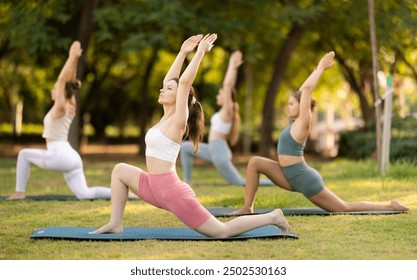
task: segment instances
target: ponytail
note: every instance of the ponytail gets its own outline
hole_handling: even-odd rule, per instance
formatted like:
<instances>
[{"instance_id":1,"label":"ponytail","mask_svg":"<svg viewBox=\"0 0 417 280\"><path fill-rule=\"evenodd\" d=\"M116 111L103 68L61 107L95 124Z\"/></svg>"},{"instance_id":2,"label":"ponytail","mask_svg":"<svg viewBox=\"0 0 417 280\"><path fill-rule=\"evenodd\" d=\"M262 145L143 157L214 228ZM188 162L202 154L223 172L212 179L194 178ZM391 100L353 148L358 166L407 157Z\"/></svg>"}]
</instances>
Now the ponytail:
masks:
<instances>
[{"instance_id":1,"label":"ponytail","mask_svg":"<svg viewBox=\"0 0 417 280\"><path fill-rule=\"evenodd\" d=\"M204 133L204 115L202 106L200 102L196 99L194 89L191 87L190 93L188 97L189 116L187 121L187 125L188 137L190 141L194 147L194 152L197 152L199 148L199 143L203 141Z\"/></svg>"},{"instance_id":2,"label":"ponytail","mask_svg":"<svg viewBox=\"0 0 417 280\"><path fill-rule=\"evenodd\" d=\"M68 99L72 98L75 94L81 87L81 81L77 79L69 81L67 81L65 85L65 98Z\"/></svg>"},{"instance_id":3,"label":"ponytail","mask_svg":"<svg viewBox=\"0 0 417 280\"><path fill-rule=\"evenodd\" d=\"M186 134L188 138L194 147L194 152L197 152L199 148L199 143L203 141L204 133L204 115L203 108L200 102L197 100L194 88L191 86L189 94L187 104L189 112L189 117L188 115L186 130ZM179 78L173 78L172 80L176 81L177 85L179 82Z\"/></svg>"}]
</instances>

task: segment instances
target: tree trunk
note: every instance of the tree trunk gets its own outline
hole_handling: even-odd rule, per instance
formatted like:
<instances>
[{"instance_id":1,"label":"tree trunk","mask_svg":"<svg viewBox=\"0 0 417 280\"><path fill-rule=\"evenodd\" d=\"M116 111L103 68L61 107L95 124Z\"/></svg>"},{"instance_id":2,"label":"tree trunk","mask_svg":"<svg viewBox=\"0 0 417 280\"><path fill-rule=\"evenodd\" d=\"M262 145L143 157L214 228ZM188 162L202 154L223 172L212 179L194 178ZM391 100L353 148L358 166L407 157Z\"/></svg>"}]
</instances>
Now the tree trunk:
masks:
<instances>
[{"instance_id":1,"label":"tree trunk","mask_svg":"<svg viewBox=\"0 0 417 280\"><path fill-rule=\"evenodd\" d=\"M382 147L382 122L381 118L382 114L382 107L381 98L379 94L378 85L377 75L378 71L377 46L376 32L375 27L374 4L374 0L368 0L368 8L370 28L370 38L372 51L373 71L373 88L375 99L376 104L375 111L376 137L376 142L377 152L376 150L377 157L377 161L380 171L382 171L382 163L381 159Z\"/></svg>"},{"instance_id":2,"label":"tree trunk","mask_svg":"<svg viewBox=\"0 0 417 280\"><path fill-rule=\"evenodd\" d=\"M375 120L374 115L374 109L372 105L373 104L369 104L367 96L368 92L370 92L371 76L373 76L368 73L372 70L368 66L368 64L359 62L359 70L354 70L346 64L347 59L337 54L336 58L343 71L343 75L349 84L352 91L358 96L361 113L362 119L366 125L367 125ZM357 81L356 77L355 79L354 71L361 73Z\"/></svg>"},{"instance_id":3,"label":"tree trunk","mask_svg":"<svg viewBox=\"0 0 417 280\"><path fill-rule=\"evenodd\" d=\"M85 63L85 58L87 51L88 45L93 29L93 12L98 3L99 0L88 0L84 2L78 34L78 40L80 41L83 53L78 62L77 77L82 81L84 77ZM81 110L79 94L76 95L77 108L77 112L75 117L71 125L68 137L68 139L71 145L75 150L79 151L79 147L81 138L80 136L81 118Z\"/></svg>"},{"instance_id":4,"label":"tree trunk","mask_svg":"<svg viewBox=\"0 0 417 280\"><path fill-rule=\"evenodd\" d=\"M139 123L140 132L139 139L139 154L145 156L145 140L146 128L149 118L152 114L151 110L151 106L149 106L149 85L150 77L152 73L156 61L159 48L155 47L147 64L145 72L141 84L140 93L142 96L141 104L142 104L140 111L143 113L140 114Z\"/></svg>"},{"instance_id":5,"label":"tree trunk","mask_svg":"<svg viewBox=\"0 0 417 280\"><path fill-rule=\"evenodd\" d=\"M273 141L272 136L275 112L274 111L274 106L277 93L281 84L292 53L298 44L305 29L307 21L302 24L294 24L282 46L274 63L274 68L272 78L267 90L263 108L261 131L261 137L258 150L261 156L270 157L270 151L273 145Z\"/></svg>"}]
</instances>

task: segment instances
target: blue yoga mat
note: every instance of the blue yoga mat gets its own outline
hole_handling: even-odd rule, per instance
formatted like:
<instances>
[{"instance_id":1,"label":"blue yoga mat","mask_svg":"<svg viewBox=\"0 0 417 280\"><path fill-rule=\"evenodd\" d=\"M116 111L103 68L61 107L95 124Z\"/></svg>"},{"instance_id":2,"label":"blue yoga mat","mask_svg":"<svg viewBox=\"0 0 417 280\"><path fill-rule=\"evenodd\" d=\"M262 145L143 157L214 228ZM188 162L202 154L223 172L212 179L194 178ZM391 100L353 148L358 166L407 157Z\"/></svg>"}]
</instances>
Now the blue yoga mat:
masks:
<instances>
[{"instance_id":1,"label":"blue yoga mat","mask_svg":"<svg viewBox=\"0 0 417 280\"><path fill-rule=\"evenodd\" d=\"M321 216L338 215L383 215L394 214L407 213L403 211L385 210L359 211L351 212L329 212L320 208L316 208L312 207L311 208L307 207L308 208L280 208L286 216L299 215L317 215ZM235 215L229 215L234 211L238 210L238 208L214 207L207 207L207 209L213 216L218 217L237 216ZM276 209L274 208L265 208L261 209L255 209L254 213L245 215L254 215L267 213Z\"/></svg>"},{"instance_id":2,"label":"blue yoga mat","mask_svg":"<svg viewBox=\"0 0 417 280\"><path fill-rule=\"evenodd\" d=\"M25 197L26 200L47 201L50 200L60 201L63 201L78 200L74 195L30 195ZM0 196L0 200L7 200L8 196ZM10 200L13 201L17 201L15 200Z\"/></svg>"},{"instance_id":3,"label":"blue yoga mat","mask_svg":"<svg viewBox=\"0 0 417 280\"><path fill-rule=\"evenodd\" d=\"M73 201L82 200L77 198L73 195L30 195L25 197L26 200L43 201ZM96 200L110 200L110 198L101 198L97 199L84 199L87 200L91 200L89 201ZM7 200L8 196L0 196L0 200ZM133 198L129 198L129 200L139 200L134 198ZM13 201L19 201L17 200L10 200Z\"/></svg>"},{"instance_id":4,"label":"blue yoga mat","mask_svg":"<svg viewBox=\"0 0 417 280\"><path fill-rule=\"evenodd\" d=\"M126 241L150 239L167 240L203 240L207 241L214 240L242 240L258 238L289 238L298 239L297 235L291 233L287 234L282 234L280 229L275 226L265 226L252 230L240 235L228 238L212 238L201 234L189 228L153 228L131 227L125 227L123 233L117 234L88 234L98 228L69 227L62 226L57 226L53 227L46 227L35 230L30 237L34 239L58 239L75 240L120 241Z\"/></svg>"}]
</instances>

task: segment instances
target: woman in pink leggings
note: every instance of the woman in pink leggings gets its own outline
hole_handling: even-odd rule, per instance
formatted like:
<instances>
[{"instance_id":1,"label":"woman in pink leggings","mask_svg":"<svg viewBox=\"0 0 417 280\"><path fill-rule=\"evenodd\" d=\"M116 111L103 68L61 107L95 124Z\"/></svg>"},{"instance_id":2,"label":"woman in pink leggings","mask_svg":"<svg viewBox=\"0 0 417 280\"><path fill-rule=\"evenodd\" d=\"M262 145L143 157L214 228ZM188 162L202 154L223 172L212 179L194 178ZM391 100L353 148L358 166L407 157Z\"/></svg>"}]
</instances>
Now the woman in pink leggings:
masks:
<instances>
[{"instance_id":1,"label":"woman in pink leggings","mask_svg":"<svg viewBox=\"0 0 417 280\"><path fill-rule=\"evenodd\" d=\"M218 220L207 211L197 199L194 192L190 186L179 179L176 170L176 162L183 138L186 133L196 151L204 133L204 116L201 105L196 99L192 86L199 66L205 53L209 52L217 38L217 34L209 34L204 37L200 35L196 35L185 40L173 64L165 77L158 101L163 107L164 113L160 121L148 131L145 138L146 146L146 163L148 172L136 167L122 163L116 165L112 173L111 182L111 213L109 223L90 233L94 234L109 233L119 233L123 232L122 220L129 190L136 194L141 198L154 206L168 210L189 227L207 236L219 238L234 236L265 225L276 225L285 233L289 232L290 227L280 209L262 215L250 216L242 216L224 223ZM178 78L184 61L188 53L192 52L197 46L197 51L182 75Z\"/></svg>"}]
</instances>

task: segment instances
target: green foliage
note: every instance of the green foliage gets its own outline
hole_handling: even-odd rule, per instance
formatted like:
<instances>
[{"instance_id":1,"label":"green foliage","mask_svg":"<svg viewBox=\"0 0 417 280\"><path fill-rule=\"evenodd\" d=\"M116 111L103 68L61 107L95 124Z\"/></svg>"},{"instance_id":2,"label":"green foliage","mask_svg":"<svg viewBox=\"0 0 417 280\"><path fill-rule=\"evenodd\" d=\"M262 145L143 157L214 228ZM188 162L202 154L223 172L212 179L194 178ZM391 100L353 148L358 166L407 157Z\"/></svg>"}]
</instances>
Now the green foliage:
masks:
<instances>
[{"instance_id":1,"label":"green foliage","mask_svg":"<svg viewBox=\"0 0 417 280\"><path fill-rule=\"evenodd\" d=\"M339 147L339 151L338 156L342 157L346 157L352 159L362 159L371 157L375 151L376 147L375 132L371 131L355 130L357 131L349 131L341 133L339 142L338 143Z\"/></svg>"},{"instance_id":2,"label":"green foliage","mask_svg":"<svg viewBox=\"0 0 417 280\"><path fill-rule=\"evenodd\" d=\"M243 50L245 63L239 76L239 99L242 117L246 114L245 94L250 91L253 113L249 125L254 131L262 124L262 114L265 95L273 74L275 56L287 37L292 25L308 20L308 26L295 50L287 68L275 102L276 107L285 104L288 90L298 87L312 70L320 55L331 49L336 51L337 58L342 58L352 70L353 79L367 78L371 64L367 10L366 2L361 0L345 1L318 1L310 0L288 1L261 0L257 1L231 0L194 1L190 0L166 0L122 1L108 0L99 1L93 12L93 26L81 26L81 16L88 1L53 0L45 1L7 1L0 2L0 120L12 123L14 107L19 99L24 101L24 122L41 122L43 115L50 106L49 92L66 58L70 42L83 36L82 32L91 28L92 33L85 48L83 87L81 91L81 113L91 115L91 124L98 135L102 134L107 126L137 125L142 117L138 108L149 108L152 116L160 113L160 109L155 101L163 78L183 40L192 34L214 32L218 33L219 37L212 52L205 58L194 85L205 95L205 110L212 113L218 107L211 99L222 82L227 56L232 50L239 49ZM380 48L379 63L386 73L394 63L397 74L415 79L415 33L415 4L411 1L376 1L376 22ZM351 78L337 62L330 75L324 76L314 94L319 100L319 105L334 101L337 112L345 101L335 98L337 92L342 89L347 95L351 89L345 84ZM414 99L414 85L403 90L411 114ZM356 115L361 116L358 98L352 102ZM251 90L247 90L249 78L253 80ZM147 91L149 98L145 101L143 90ZM366 96L368 103L372 101L370 93Z\"/></svg>"},{"instance_id":3,"label":"green foliage","mask_svg":"<svg viewBox=\"0 0 417 280\"><path fill-rule=\"evenodd\" d=\"M68 1L64 0L57 0L55 1L18 1L11 5L10 3L2 4L2 10L7 10L4 14L8 16L3 19L4 27L0 43L2 44L7 43L12 50L23 52L28 51L32 56L40 52L50 52L57 48L64 47L62 40L55 40L63 35L61 27L69 23L72 14L79 9L79 5L68 5ZM65 47L69 43L69 39L66 39Z\"/></svg>"},{"instance_id":4,"label":"green foliage","mask_svg":"<svg viewBox=\"0 0 417 280\"><path fill-rule=\"evenodd\" d=\"M417 124L417 119L411 117L406 118L393 118L391 129L390 154L390 161L393 162L398 161L417 162L417 133L415 128ZM354 159L362 159L371 157L375 153L376 145L375 132L371 125L364 130L349 131L342 133L339 142L339 156Z\"/></svg>"}]
</instances>

